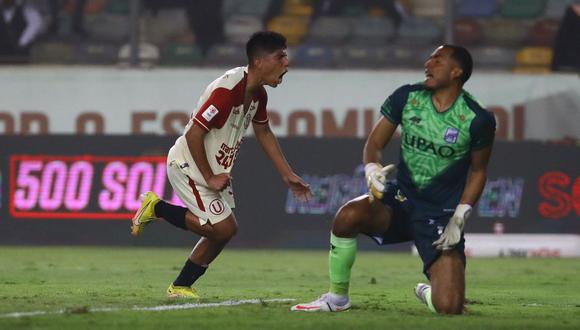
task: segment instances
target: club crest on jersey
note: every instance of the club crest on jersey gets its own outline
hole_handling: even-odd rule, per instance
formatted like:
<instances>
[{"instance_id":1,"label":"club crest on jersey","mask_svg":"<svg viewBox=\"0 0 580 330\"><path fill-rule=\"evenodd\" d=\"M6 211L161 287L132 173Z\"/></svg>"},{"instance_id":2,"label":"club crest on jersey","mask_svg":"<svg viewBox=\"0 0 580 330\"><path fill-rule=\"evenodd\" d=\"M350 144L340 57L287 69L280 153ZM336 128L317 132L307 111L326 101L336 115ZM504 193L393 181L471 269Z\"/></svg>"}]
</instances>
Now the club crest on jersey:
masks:
<instances>
[{"instance_id":1,"label":"club crest on jersey","mask_svg":"<svg viewBox=\"0 0 580 330\"><path fill-rule=\"evenodd\" d=\"M219 111L218 110L215 106L211 105L202 113L202 116L205 120L209 122L212 119L217 115Z\"/></svg>"},{"instance_id":2,"label":"club crest on jersey","mask_svg":"<svg viewBox=\"0 0 580 330\"><path fill-rule=\"evenodd\" d=\"M447 143L454 144L456 143L458 138L459 132L456 128L450 127L446 130L444 137L444 139Z\"/></svg>"}]
</instances>

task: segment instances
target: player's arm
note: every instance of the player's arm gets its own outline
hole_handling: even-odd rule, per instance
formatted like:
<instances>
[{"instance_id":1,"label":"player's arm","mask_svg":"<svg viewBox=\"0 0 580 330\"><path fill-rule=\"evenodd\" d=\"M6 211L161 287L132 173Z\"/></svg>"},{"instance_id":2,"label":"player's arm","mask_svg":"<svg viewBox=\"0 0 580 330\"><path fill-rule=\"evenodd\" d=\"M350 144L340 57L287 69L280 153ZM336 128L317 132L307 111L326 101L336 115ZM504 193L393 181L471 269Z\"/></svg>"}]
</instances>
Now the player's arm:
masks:
<instances>
[{"instance_id":1,"label":"player's arm","mask_svg":"<svg viewBox=\"0 0 580 330\"><path fill-rule=\"evenodd\" d=\"M397 127L394 123L384 117L382 117L375 126L368 137L363 150L363 162L365 165L365 175L370 194L368 199L372 202L373 199L382 199L385 188L386 177L396 169L395 165L391 164L384 167L381 164L381 155L384 148L390 141Z\"/></svg>"},{"instance_id":2,"label":"player's arm","mask_svg":"<svg viewBox=\"0 0 580 330\"><path fill-rule=\"evenodd\" d=\"M273 133L268 123L253 123L253 127L256 139L266 154L282 177L283 181L289 186L297 198L306 200L310 198L311 194L310 187L297 175L293 171L283 154L277 139Z\"/></svg>"},{"instance_id":3,"label":"player's arm","mask_svg":"<svg viewBox=\"0 0 580 330\"><path fill-rule=\"evenodd\" d=\"M210 166L208 161L204 143L204 138L208 131L196 123L194 123L185 134L188 147L194 161L209 187L214 190L219 191L223 190L229 185L230 177L229 173L221 173L217 175L214 174Z\"/></svg>"},{"instance_id":4,"label":"player's arm","mask_svg":"<svg viewBox=\"0 0 580 330\"><path fill-rule=\"evenodd\" d=\"M490 157L492 149L492 145L482 149L471 152L471 166L470 173L467 179L466 185L459 204L467 204L472 206L477 202L483 191L487 178L487 167Z\"/></svg>"}]
</instances>

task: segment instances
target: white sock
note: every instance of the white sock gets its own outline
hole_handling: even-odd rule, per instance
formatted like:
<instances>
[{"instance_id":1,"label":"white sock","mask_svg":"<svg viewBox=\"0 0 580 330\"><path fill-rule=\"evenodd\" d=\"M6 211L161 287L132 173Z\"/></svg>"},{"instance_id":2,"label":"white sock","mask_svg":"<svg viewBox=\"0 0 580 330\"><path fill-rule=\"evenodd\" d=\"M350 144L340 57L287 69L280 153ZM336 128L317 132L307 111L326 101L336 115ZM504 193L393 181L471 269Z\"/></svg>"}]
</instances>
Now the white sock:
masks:
<instances>
[{"instance_id":1,"label":"white sock","mask_svg":"<svg viewBox=\"0 0 580 330\"><path fill-rule=\"evenodd\" d=\"M336 305L341 306L345 305L349 300L349 297L345 295L339 295L329 292L328 295L328 297L332 303Z\"/></svg>"}]
</instances>

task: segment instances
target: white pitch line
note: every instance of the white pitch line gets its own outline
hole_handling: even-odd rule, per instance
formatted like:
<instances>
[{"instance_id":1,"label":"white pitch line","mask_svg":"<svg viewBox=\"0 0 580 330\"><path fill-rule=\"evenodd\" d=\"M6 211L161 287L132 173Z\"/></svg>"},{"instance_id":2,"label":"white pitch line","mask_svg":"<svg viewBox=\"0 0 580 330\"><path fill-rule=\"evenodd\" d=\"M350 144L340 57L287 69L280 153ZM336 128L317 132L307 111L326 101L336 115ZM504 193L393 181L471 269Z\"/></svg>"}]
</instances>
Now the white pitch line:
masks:
<instances>
[{"instance_id":1,"label":"white pitch line","mask_svg":"<svg viewBox=\"0 0 580 330\"><path fill-rule=\"evenodd\" d=\"M230 300L214 303L191 303L175 305L164 305L143 307L135 306L131 308L91 308L87 309L86 313L103 312L134 311L161 311L178 310L202 308L221 307L237 306L247 304L255 304L275 302L288 302L293 301L296 299L286 298L277 298L273 299L254 299L234 300ZM0 318L14 318L47 315L55 315L68 313L75 314L69 310L59 310L51 312L47 311L17 312L2 314L0 314Z\"/></svg>"}]
</instances>

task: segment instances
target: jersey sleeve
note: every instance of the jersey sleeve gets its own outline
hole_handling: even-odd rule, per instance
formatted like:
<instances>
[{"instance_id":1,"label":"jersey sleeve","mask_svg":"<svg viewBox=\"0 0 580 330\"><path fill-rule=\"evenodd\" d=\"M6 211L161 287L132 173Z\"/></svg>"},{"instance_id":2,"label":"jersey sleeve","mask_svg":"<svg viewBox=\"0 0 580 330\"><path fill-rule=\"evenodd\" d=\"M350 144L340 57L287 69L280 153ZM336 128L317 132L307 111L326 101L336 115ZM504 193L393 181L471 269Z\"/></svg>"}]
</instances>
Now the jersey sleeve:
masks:
<instances>
[{"instance_id":1,"label":"jersey sleeve","mask_svg":"<svg viewBox=\"0 0 580 330\"><path fill-rule=\"evenodd\" d=\"M478 150L492 145L494 140L496 127L496 122L493 113L486 111L484 113L477 116L473 120L470 128L471 140L470 147L471 145L471 150Z\"/></svg>"},{"instance_id":2,"label":"jersey sleeve","mask_svg":"<svg viewBox=\"0 0 580 330\"><path fill-rule=\"evenodd\" d=\"M253 123L259 124L263 124L267 123L269 119L268 116L267 109L266 111L267 103L268 99L267 94L264 88L262 88L260 92L259 98L259 102L257 111L252 119Z\"/></svg>"},{"instance_id":3,"label":"jersey sleeve","mask_svg":"<svg viewBox=\"0 0 580 330\"><path fill-rule=\"evenodd\" d=\"M227 119L233 105L231 91L224 88L215 89L207 100L198 110L194 117L195 123L208 131L213 128L221 128Z\"/></svg>"},{"instance_id":4,"label":"jersey sleeve","mask_svg":"<svg viewBox=\"0 0 580 330\"><path fill-rule=\"evenodd\" d=\"M400 124L402 119L402 112L407 100L410 90L410 85L404 85L393 92L385 101L381 107L381 113L391 122L396 125Z\"/></svg>"}]
</instances>

